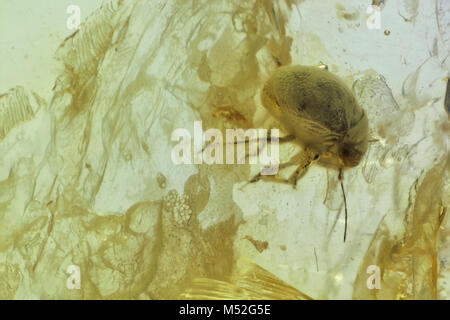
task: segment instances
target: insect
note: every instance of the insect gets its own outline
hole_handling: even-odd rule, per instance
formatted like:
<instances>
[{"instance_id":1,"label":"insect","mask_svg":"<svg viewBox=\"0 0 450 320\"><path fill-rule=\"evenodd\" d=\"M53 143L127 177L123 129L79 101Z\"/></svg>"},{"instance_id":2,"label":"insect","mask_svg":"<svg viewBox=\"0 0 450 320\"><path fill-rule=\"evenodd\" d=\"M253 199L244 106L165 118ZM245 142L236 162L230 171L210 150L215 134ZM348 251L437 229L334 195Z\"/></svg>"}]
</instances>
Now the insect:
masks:
<instances>
[{"instance_id":1,"label":"insect","mask_svg":"<svg viewBox=\"0 0 450 320\"><path fill-rule=\"evenodd\" d=\"M321 166L338 170L345 207L345 222L344 243L347 235L347 207L343 182L343 169L357 166L367 150L369 133L368 120L365 112L358 104L351 90L335 75L323 68L311 66L285 66L277 69L264 86L261 97L263 105L280 124L289 135L281 138L279 142L292 141L302 146L303 151L291 158L288 162L280 164L280 169L291 166L297 165L297 168L288 179L282 179L277 176L265 176L258 174L249 182L255 182L261 179L266 179L281 182L291 183L295 186L298 180L312 164L316 163Z\"/></svg>"}]
</instances>

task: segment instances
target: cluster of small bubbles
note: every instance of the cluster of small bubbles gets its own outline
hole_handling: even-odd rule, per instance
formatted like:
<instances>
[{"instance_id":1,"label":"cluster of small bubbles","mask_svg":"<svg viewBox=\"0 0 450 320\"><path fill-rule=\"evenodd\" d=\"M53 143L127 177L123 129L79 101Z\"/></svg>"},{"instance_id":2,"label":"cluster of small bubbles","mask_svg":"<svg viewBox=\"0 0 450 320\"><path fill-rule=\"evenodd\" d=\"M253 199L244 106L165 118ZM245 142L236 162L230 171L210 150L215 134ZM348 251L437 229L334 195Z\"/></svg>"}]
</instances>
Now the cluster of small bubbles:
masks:
<instances>
[{"instance_id":1,"label":"cluster of small bubbles","mask_svg":"<svg viewBox=\"0 0 450 320\"><path fill-rule=\"evenodd\" d=\"M188 203L189 196L185 195L181 196L174 190L170 190L164 201L166 210L172 213L175 223L180 226L187 226L190 220L192 213L192 211Z\"/></svg>"}]
</instances>

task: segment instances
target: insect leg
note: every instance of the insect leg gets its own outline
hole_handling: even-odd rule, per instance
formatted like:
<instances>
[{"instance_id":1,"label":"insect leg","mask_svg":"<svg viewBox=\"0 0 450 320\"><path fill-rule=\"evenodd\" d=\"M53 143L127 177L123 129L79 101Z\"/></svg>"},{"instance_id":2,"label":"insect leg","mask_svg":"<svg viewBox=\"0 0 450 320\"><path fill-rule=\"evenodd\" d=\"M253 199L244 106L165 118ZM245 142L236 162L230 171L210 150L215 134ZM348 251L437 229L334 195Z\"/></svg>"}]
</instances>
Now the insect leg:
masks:
<instances>
[{"instance_id":1,"label":"insect leg","mask_svg":"<svg viewBox=\"0 0 450 320\"><path fill-rule=\"evenodd\" d=\"M288 136L280 137L279 136L278 143L279 144L281 144L289 142L294 140L297 138L293 135L286 135ZM258 139L254 139L250 140L249 138L244 139L246 140L236 141L227 144L233 144L235 145L243 143L256 142L258 141ZM269 133L267 136L267 138L266 143L270 143L272 142L271 139L270 130ZM261 153L260 152L260 148L265 146L260 146L258 143L257 148L257 154ZM247 152L246 151L245 160L245 161L249 158L250 154Z\"/></svg>"},{"instance_id":2,"label":"insect leg","mask_svg":"<svg viewBox=\"0 0 450 320\"><path fill-rule=\"evenodd\" d=\"M297 181L306 173L308 169L314 161L317 161L319 157L319 154L309 149L306 149L305 151L300 154L299 159L298 166L294 173L289 177L288 181L292 184L295 189L296 187Z\"/></svg>"},{"instance_id":3,"label":"insect leg","mask_svg":"<svg viewBox=\"0 0 450 320\"><path fill-rule=\"evenodd\" d=\"M292 141L296 139L297 138L293 135L286 135L288 136L280 137L279 136L278 143L280 144ZM233 144L235 145L244 143L245 144L251 142L257 142L258 140L259 139L254 139L250 140L248 137L244 140L237 141L231 142L226 143L229 144ZM211 142L210 142L204 146L201 151L202 152L203 152L213 143ZM267 136L267 143L271 143L271 135L270 130ZM246 160L249 156L248 153L247 155L246 153ZM258 148L259 150L259 145Z\"/></svg>"},{"instance_id":4,"label":"insect leg","mask_svg":"<svg viewBox=\"0 0 450 320\"><path fill-rule=\"evenodd\" d=\"M296 137L293 135L286 135L288 136L280 137L279 136L278 142L279 144L289 142L295 140ZM250 142L250 141L247 137L245 140L238 141L234 141L233 144L237 144L246 143ZM267 143L271 143L271 136L270 131L267 136ZM257 139L255 140L251 140L252 143L253 142L257 141Z\"/></svg>"},{"instance_id":5,"label":"insect leg","mask_svg":"<svg viewBox=\"0 0 450 320\"><path fill-rule=\"evenodd\" d=\"M254 183L260 180L270 181L275 182L287 184L291 184L291 182L287 179L282 178L278 175L264 175L260 172L249 181L248 183ZM297 164L296 161L290 160L290 161L283 163L279 164L278 170L280 170Z\"/></svg>"},{"instance_id":6,"label":"insect leg","mask_svg":"<svg viewBox=\"0 0 450 320\"><path fill-rule=\"evenodd\" d=\"M279 170L292 166L297 166L297 168L291 176L287 179L282 178L277 175L262 175L261 172L250 180L249 183L254 183L260 180L270 181L280 183L287 184L291 184L295 188L298 180L304 175L311 164L319 158L319 154L307 148L306 150L297 154L291 158L288 162L282 163L279 166Z\"/></svg>"}]
</instances>

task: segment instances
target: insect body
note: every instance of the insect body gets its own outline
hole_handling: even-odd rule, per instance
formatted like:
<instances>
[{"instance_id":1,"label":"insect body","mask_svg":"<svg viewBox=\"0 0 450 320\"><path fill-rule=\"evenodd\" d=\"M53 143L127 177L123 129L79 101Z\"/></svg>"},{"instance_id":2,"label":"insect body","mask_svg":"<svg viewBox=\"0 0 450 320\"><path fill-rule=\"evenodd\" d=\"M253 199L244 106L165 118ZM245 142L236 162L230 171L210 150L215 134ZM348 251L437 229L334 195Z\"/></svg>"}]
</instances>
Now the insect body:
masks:
<instances>
[{"instance_id":1,"label":"insect body","mask_svg":"<svg viewBox=\"0 0 450 320\"><path fill-rule=\"evenodd\" d=\"M368 120L364 111L358 104L353 94L338 77L322 68L309 66L287 66L278 68L267 82L262 92L262 101L264 106L279 122L294 140L304 148L303 153L293 157L289 162L280 165L280 169L290 165L299 165L297 169L288 181L295 185L297 180L307 169L311 164L315 162L322 166L338 170L340 178L342 178L342 169L357 166L368 148ZM258 176L252 180L256 181L264 177ZM341 186L343 191L342 179Z\"/></svg>"},{"instance_id":2,"label":"insect body","mask_svg":"<svg viewBox=\"0 0 450 320\"><path fill-rule=\"evenodd\" d=\"M319 155L319 163L327 167L332 167L338 169L357 166L367 149L368 143L368 121L364 111L358 104L351 91L342 82L338 77L327 71L317 67L297 66L289 66L278 68L265 85L262 94L262 102L266 109L276 118L289 134L293 135L302 146L315 152Z\"/></svg>"}]
</instances>

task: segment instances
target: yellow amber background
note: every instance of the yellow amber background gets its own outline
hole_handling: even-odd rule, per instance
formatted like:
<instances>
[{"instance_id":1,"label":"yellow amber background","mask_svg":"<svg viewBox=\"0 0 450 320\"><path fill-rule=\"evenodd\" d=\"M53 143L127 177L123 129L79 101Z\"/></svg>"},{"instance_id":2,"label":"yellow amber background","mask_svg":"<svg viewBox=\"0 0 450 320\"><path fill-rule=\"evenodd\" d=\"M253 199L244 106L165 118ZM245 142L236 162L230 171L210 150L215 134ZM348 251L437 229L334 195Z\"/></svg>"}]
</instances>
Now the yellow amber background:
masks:
<instances>
[{"instance_id":1,"label":"yellow amber background","mask_svg":"<svg viewBox=\"0 0 450 320\"><path fill-rule=\"evenodd\" d=\"M449 299L450 240L449 221L446 214L449 203L449 119L443 107L450 60L449 7L447 1L386 1L380 12L380 29L367 28L369 1L256 0L242 1L172 0L96 1L28 1L0 2L0 275L0 299L172 299L176 298L363 299ZM323 64L345 80L368 115L373 143L359 166L344 173L350 221L347 242L343 243L343 201L334 171L315 166L298 182L297 188L263 181L247 186L247 182L261 167L254 165L173 165L171 133L178 127L192 131L194 121L203 120L203 128L272 128L278 125L262 107L258 96L268 76L280 65L294 64L315 65ZM80 5L83 24L76 34L66 28L68 4ZM366 284L369 265L378 265L381 271L381 290L369 290ZM81 267L81 289L72 291L66 286L70 264ZM281 147L281 159L286 159L299 148L291 145Z\"/></svg>"}]
</instances>

